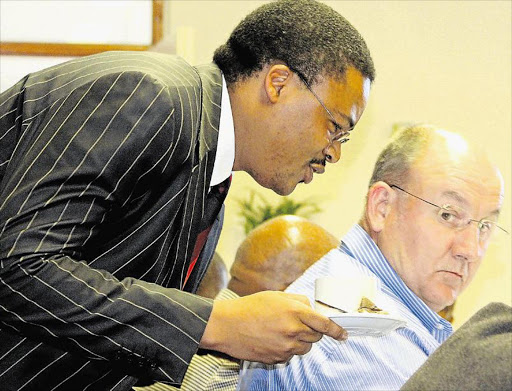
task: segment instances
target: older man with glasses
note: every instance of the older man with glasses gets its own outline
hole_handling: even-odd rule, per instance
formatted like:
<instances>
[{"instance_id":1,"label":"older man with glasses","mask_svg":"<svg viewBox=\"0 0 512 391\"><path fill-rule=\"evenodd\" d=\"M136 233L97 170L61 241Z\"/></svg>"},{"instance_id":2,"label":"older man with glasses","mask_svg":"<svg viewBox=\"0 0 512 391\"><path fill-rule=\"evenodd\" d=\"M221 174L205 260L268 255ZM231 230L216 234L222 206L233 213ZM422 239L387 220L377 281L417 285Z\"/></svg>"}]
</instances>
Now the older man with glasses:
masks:
<instances>
[{"instance_id":1,"label":"older man with glasses","mask_svg":"<svg viewBox=\"0 0 512 391\"><path fill-rule=\"evenodd\" d=\"M436 313L452 303L469 284L476 273L493 235L508 232L497 224L503 197L503 179L499 171L488 159L480 148L472 145L459 135L428 125L417 125L399 132L380 154L370 181L363 217L342 240L341 245L318 261L288 288L287 292L307 295L311 301L315 301L315 282L319 277L343 274L356 278L369 275L377 280L377 292L374 296L375 305L389 313L366 317L362 333L349 329L349 339L341 342L325 336L307 355L292 358L287 364L267 365L246 361L242 367L239 389L246 390L398 390L407 380L452 333L451 324ZM405 321L401 326L380 336L371 336L378 331L378 316L383 320Z\"/></svg>"}]
</instances>

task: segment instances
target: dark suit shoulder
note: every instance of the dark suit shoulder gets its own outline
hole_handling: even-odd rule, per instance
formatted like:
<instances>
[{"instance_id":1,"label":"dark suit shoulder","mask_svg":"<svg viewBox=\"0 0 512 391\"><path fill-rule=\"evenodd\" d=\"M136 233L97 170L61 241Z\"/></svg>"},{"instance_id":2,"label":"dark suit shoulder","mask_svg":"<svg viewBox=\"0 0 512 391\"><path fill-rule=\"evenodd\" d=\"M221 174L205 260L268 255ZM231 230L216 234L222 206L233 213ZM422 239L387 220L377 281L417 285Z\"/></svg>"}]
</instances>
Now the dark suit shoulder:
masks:
<instances>
[{"instance_id":1,"label":"dark suit shoulder","mask_svg":"<svg viewBox=\"0 0 512 391\"><path fill-rule=\"evenodd\" d=\"M51 104L56 100L67 95L75 89L106 77L110 80L108 76L115 77L122 74L146 75L147 80L153 80L169 88L184 86L193 86L199 84L199 77L192 67L179 57L155 53L141 52L105 52L99 54L78 58L28 75L23 86L19 89L24 91L25 100L43 105ZM134 82L138 81L139 77L134 77Z\"/></svg>"}]
</instances>

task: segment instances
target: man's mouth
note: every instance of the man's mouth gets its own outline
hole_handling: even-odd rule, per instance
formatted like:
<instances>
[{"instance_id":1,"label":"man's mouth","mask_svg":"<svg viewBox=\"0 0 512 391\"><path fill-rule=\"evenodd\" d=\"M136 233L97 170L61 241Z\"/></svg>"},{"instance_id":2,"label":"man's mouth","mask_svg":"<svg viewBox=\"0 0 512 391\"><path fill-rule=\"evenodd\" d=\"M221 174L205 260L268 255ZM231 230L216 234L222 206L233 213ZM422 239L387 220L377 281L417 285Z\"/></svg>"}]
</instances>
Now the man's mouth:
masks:
<instances>
[{"instance_id":1,"label":"man's mouth","mask_svg":"<svg viewBox=\"0 0 512 391\"><path fill-rule=\"evenodd\" d=\"M454 276L455 277L459 277L457 278L463 279L463 275L457 272L448 270L445 270L446 273L450 273L449 274Z\"/></svg>"},{"instance_id":2,"label":"man's mouth","mask_svg":"<svg viewBox=\"0 0 512 391\"><path fill-rule=\"evenodd\" d=\"M310 166L308 166L302 182L306 184L312 183L313 177L314 172L312 167Z\"/></svg>"},{"instance_id":3,"label":"man's mouth","mask_svg":"<svg viewBox=\"0 0 512 391\"><path fill-rule=\"evenodd\" d=\"M325 168L326 162L325 160L313 159L309 164L307 167L306 172L303 178L299 183L303 183L308 184L312 182L314 173L315 174L321 174L325 172Z\"/></svg>"}]
</instances>

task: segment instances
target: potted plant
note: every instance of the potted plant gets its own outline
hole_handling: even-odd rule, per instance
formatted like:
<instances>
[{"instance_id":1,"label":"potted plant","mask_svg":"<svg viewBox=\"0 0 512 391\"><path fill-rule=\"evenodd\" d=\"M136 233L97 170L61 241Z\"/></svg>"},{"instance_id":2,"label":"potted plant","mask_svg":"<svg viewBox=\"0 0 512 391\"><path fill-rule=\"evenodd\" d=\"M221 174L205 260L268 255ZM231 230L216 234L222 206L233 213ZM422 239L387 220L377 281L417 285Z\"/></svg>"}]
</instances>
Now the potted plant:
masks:
<instances>
[{"instance_id":1,"label":"potted plant","mask_svg":"<svg viewBox=\"0 0 512 391\"><path fill-rule=\"evenodd\" d=\"M247 200L237 200L237 201L241 208L239 214L244 220L244 228L246 235L254 228L265 221L280 215L297 215L308 218L312 215L321 211L321 209L314 203L310 201L297 202L287 197L283 197L279 203L275 204L271 204L262 196L254 191L252 191Z\"/></svg>"}]
</instances>

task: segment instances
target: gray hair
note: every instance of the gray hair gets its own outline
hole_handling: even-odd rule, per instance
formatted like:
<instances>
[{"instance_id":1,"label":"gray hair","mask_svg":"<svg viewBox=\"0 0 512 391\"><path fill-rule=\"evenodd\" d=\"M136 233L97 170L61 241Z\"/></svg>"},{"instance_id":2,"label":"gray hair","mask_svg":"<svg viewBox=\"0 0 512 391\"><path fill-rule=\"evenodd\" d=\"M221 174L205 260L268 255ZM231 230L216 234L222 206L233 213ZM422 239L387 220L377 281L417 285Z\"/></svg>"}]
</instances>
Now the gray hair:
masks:
<instances>
[{"instance_id":1,"label":"gray hair","mask_svg":"<svg viewBox=\"0 0 512 391\"><path fill-rule=\"evenodd\" d=\"M429 144L433 134L438 128L432 125L421 124L407 127L399 131L393 136L379 156L375 164L373 173L369 183L369 187L379 181L383 181L391 185L396 185L401 186L407 183L411 166L415 162L424 154Z\"/></svg>"}]
</instances>

